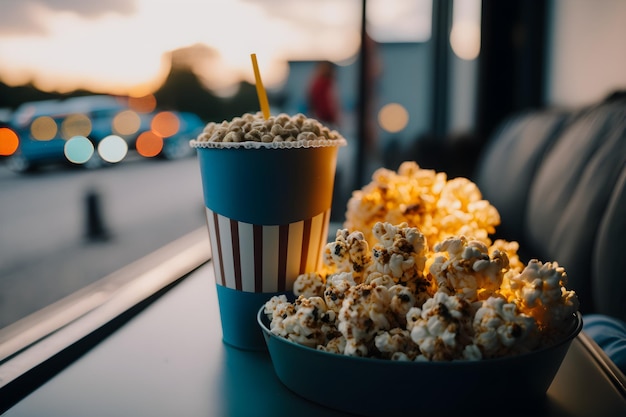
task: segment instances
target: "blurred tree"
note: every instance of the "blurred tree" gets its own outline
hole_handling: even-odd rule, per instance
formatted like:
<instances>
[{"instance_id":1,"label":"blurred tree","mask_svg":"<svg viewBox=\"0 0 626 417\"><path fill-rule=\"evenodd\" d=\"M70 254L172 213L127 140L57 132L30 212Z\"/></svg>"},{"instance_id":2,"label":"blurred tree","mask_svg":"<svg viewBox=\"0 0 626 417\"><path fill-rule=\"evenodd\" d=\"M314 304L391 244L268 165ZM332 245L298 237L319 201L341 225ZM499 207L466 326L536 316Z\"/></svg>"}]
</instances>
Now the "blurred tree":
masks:
<instances>
[{"instance_id":1,"label":"blurred tree","mask_svg":"<svg viewBox=\"0 0 626 417\"><path fill-rule=\"evenodd\" d=\"M255 86L246 82L241 82L234 96L226 98L216 96L206 88L185 62L172 62L170 73L162 85L154 94L160 109L170 109L195 113L206 121L218 121L227 120L247 112L256 112L260 110ZM64 98L88 95L96 93L85 90L78 90L65 94L40 91L31 83L14 87L5 84L0 81L0 108L16 109L19 105L25 102ZM184 55L172 53L172 60L181 59Z\"/></svg>"},{"instance_id":2,"label":"blurred tree","mask_svg":"<svg viewBox=\"0 0 626 417\"><path fill-rule=\"evenodd\" d=\"M0 108L4 107L14 109L24 102L45 100L50 99L58 98L62 95L55 93L49 93L41 91L36 88L30 83L22 86L12 87L0 82Z\"/></svg>"},{"instance_id":3,"label":"blurred tree","mask_svg":"<svg viewBox=\"0 0 626 417\"><path fill-rule=\"evenodd\" d=\"M172 70L161 87L154 94L160 108L165 108L196 113L205 121L217 121L226 120L246 112L256 112L259 108L255 86L245 82L240 83L237 93L233 97L225 98L216 96L204 87L198 78L188 67L172 65Z\"/></svg>"}]
</instances>

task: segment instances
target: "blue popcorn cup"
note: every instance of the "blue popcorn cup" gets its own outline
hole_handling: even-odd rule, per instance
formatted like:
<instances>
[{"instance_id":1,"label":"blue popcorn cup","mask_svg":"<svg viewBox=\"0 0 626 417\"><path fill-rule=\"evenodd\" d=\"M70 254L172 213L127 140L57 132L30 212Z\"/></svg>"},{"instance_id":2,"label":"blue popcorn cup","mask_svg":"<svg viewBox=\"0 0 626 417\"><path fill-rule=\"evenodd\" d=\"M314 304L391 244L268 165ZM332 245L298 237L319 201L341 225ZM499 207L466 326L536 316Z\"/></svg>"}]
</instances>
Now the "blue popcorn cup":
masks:
<instances>
[{"instance_id":1,"label":"blue popcorn cup","mask_svg":"<svg viewBox=\"0 0 626 417\"><path fill-rule=\"evenodd\" d=\"M298 275L319 270L327 238L335 176L338 147L346 143L342 140L308 146L296 143L270 143L248 142L236 143L190 142L197 149L219 304L224 342L241 349L254 350L266 349L265 341L256 321L256 315L260 307L273 296L281 294L292 295L293 283Z\"/></svg>"}]
</instances>

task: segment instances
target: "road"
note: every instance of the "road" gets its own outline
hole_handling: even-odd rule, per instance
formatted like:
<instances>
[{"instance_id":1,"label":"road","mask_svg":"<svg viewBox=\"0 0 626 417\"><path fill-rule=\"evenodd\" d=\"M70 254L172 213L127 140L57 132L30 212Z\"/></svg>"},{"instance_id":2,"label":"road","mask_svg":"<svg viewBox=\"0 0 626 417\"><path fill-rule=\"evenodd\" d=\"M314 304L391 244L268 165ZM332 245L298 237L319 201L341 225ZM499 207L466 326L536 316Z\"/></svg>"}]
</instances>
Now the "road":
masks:
<instances>
[{"instance_id":1,"label":"road","mask_svg":"<svg viewBox=\"0 0 626 417\"><path fill-rule=\"evenodd\" d=\"M0 164L0 328L5 326L107 275L178 238L205 225L201 185L197 160L193 158L174 161L130 159L118 165L92 171L77 169L56 169L30 175L13 174ZM88 239L87 195L90 191L94 192L97 211L92 210L92 224L100 225L108 232L109 238L101 240Z\"/></svg>"}]
</instances>

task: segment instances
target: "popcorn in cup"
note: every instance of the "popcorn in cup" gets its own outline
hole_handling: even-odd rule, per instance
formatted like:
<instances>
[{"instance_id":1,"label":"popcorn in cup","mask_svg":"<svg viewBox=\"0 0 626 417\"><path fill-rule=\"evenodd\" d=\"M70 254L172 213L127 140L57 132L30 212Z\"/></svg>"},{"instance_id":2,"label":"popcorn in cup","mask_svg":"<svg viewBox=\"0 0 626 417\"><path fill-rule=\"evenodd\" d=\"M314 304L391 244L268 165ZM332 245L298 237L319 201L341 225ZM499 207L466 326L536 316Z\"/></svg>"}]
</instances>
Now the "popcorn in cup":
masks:
<instances>
[{"instance_id":1,"label":"popcorn in cup","mask_svg":"<svg viewBox=\"0 0 626 417\"><path fill-rule=\"evenodd\" d=\"M199 161L222 326L223 342L241 349L256 350L265 349L265 341L256 321L256 312L273 295L289 294L298 275L318 270L321 265L321 256L327 240L338 148L346 144L345 139L335 131L330 130L317 121L302 115L290 116L283 114L266 119L258 113L235 118L229 122L209 123L198 137L189 144L197 150Z\"/></svg>"}]
</instances>

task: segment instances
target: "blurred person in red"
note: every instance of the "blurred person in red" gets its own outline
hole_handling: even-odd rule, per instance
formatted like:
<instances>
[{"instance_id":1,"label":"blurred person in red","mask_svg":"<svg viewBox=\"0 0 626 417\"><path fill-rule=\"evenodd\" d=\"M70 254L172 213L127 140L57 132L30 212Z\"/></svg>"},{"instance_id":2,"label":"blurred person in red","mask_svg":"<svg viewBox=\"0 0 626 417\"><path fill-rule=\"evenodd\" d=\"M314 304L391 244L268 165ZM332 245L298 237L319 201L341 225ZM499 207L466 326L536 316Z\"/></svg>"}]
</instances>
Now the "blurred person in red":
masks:
<instances>
[{"instance_id":1,"label":"blurred person in red","mask_svg":"<svg viewBox=\"0 0 626 417\"><path fill-rule=\"evenodd\" d=\"M336 89L336 69L334 64L329 61L320 61L317 65L308 90L308 104L310 116L331 127L338 127L340 120L340 107L338 95Z\"/></svg>"}]
</instances>

